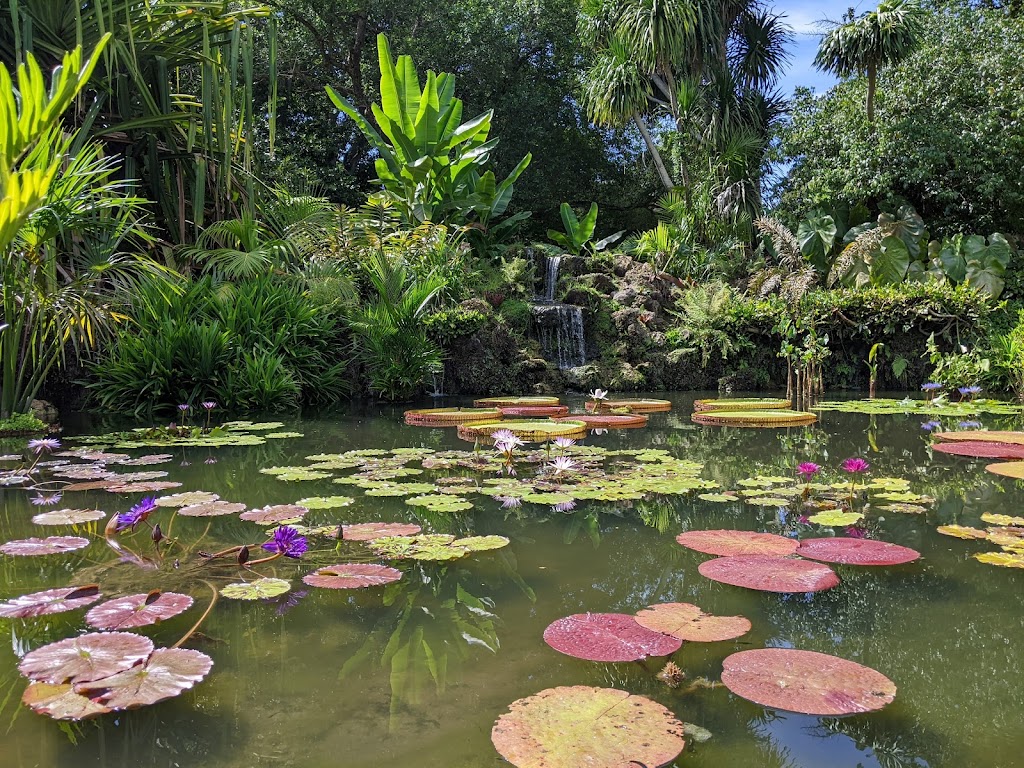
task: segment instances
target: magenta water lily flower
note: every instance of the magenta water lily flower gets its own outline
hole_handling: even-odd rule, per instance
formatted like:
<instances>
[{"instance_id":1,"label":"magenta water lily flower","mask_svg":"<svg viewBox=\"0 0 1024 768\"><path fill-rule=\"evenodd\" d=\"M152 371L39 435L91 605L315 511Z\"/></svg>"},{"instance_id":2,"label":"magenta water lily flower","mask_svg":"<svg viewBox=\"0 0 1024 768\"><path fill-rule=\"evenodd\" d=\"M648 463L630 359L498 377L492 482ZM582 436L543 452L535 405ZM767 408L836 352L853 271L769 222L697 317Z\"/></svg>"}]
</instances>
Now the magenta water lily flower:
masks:
<instances>
[{"instance_id":1,"label":"magenta water lily flower","mask_svg":"<svg viewBox=\"0 0 1024 768\"><path fill-rule=\"evenodd\" d=\"M298 558L307 551L308 547L306 538L300 535L295 527L287 526L280 526L274 531L272 539L262 545L263 549L273 553L278 553L290 558Z\"/></svg>"},{"instance_id":2,"label":"magenta water lily flower","mask_svg":"<svg viewBox=\"0 0 1024 768\"><path fill-rule=\"evenodd\" d=\"M201 407L208 411L215 409L217 407L217 403L214 401L204 401L201 403Z\"/></svg>"},{"instance_id":3,"label":"magenta water lily flower","mask_svg":"<svg viewBox=\"0 0 1024 768\"><path fill-rule=\"evenodd\" d=\"M61 444L59 440L53 438L31 439L27 445L28 449L38 455L44 453L52 453L61 448Z\"/></svg>"},{"instance_id":4,"label":"magenta water lily flower","mask_svg":"<svg viewBox=\"0 0 1024 768\"><path fill-rule=\"evenodd\" d=\"M865 528L856 526L846 527L845 532L846 536L851 538L862 539L867 537L867 531Z\"/></svg>"},{"instance_id":5,"label":"magenta water lily flower","mask_svg":"<svg viewBox=\"0 0 1024 768\"><path fill-rule=\"evenodd\" d=\"M865 459L858 457L853 457L844 461L841 466L842 470L851 474L859 474L869 471L870 465Z\"/></svg>"},{"instance_id":6,"label":"magenta water lily flower","mask_svg":"<svg viewBox=\"0 0 1024 768\"><path fill-rule=\"evenodd\" d=\"M154 497L146 497L131 508L128 512L119 514L117 518L116 531L119 532L129 529L133 529L139 524L147 519L153 511L157 508Z\"/></svg>"},{"instance_id":7,"label":"magenta water lily flower","mask_svg":"<svg viewBox=\"0 0 1024 768\"><path fill-rule=\"evenodd\" d=\"M803 462L796 467L796 471L805 481L809 481L817 474L821 471L822 467L816 463L810 462Z\"/></svg>"}]
</instances>

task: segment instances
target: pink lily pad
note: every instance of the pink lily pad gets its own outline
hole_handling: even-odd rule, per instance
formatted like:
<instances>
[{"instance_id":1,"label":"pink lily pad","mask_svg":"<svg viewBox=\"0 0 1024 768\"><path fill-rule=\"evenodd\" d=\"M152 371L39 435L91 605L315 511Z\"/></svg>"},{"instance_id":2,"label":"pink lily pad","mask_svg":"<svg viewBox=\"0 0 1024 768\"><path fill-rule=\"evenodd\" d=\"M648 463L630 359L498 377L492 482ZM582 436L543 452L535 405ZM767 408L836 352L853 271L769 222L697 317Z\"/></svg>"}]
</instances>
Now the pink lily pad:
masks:
<instances>
[{"instance_id":1,"label":"pink lily pad","mask_svg":"<svg viewBox=\"0 0 1024 768\"><path fill-rule=\"evenodd\" d=\"M42 591L13 598L0 604L0 618L26 618L69 611L89 605L100 599L102 595L96 584L77 587L64 587Z\"/></svg>"},{"instance_id":2,"label":"pink lily pad","mask_svg":"<svg viewBox=\"0 0 1024 768\"><path fill-rule=\"evenodd\" d=\"M308 509L297 505L273 505L244 512L240 515L240 519L264 525L300 520L308 513Z\"/></svg>"},{"instance_id":3,"label":"pink lily pad","mask_svg":"<svg viewBox=\"0 0 1024 768\"><path fill-rule=\"evenodd\" d=\"M572 615L555 621L546 628L543 638L546 643L557 651L573 657L599 662L621 662L641 660L653 656L667 656L681 648L681 640L665 634L647 629L639 624L632 615L608 613L588 613Z\"/></svg>"},{"instance_id":4,"label":"pink lily pad","mask_svg":"<svg viewBox=\"0 0 1024 768\"><path fill-rule=\"evenodd\" d=\"M111 487L121 484L119 480L95 480L70 484L61 489L63 493L72 492L81 492L95 490L105 490Z\"/></svg>"},{"instance_id":5,"label":"pink lily pad","mask_svg":"<svg viewBox=\"0 0 1024 768\"><path fill-rule=\"evenodd\" d=\"M106 630L135 628L154 624L173 617L187 610L193 604L193 599L187 595L177 593L156 591L152 593L142 593L114 599L92 608L86 615L86 623L95 629Z\"/></svg>"},{"instance_id":6,"label":"pink lily pad","mask_svg":"<svg viewBox=\"0 0 1024 768\"><path fill-rule=\"evenodd\" d=\"M769 648L744 651L728 656L723 663L722 683L736 695L767 707L817 716L837 716L868 712L882 708L893 700L897 689L891 680L875 670L853 662L825 654L801 650Z\"/></svg>"},{"instance_id":7,"label":"pink lily pad","mask_svg":"<svg viewBox=\"0 0 1024 768\"><path fill-rule=\"evenodd\" d=\"M803 557L822 562L869 566L886 566L903 564L915 561L920 557L920 553L915 550L891 543L867 539L841 538L809 538L800 542L797 554Z\"/></svg>"},{"instance_id":8,"label":"pink lily pad","mask_svg":"<svg viewBox=\"0 0 1024 768\"><path fill-rule=\"evenodd\" d=\"M87 682L121 672L145 660L153 650L153 643L149 638L136 634L120 632L91 633L55 642L30 652L23 657L19 665L19 671L32 680L59 685L67 682L76 683Z\"/></svg>"},{"instance_id":9,"label":"pink lily pad","mask_svg":"<svg viewBox=\"0 0 1024 768\"><path fill-rule=\"evenodd\" d=\"M334 589L360 588L387 584L399 580L402 576L402 572L398 569L376 564L342 564L321 568L303 577L303 581L308 585L316 587Z\"/></svg>"},{"instance_id":10,"label":"pink lily pad","mask_svg":"<svg viewBox=\"0 0 1024 768\"><path fill-rule=\"evenodd\" d=\"M665 603L651 606L636 613L636 621L645 628L672 636L684 641L711 642L730 640L746 634L751 628L751 622L743 616L716 616L704 613L698 606L685 603Z\"/></svg>"},{"instance_id":11,"label":"pink lily pad","mask_svg":"<svg viewBox=\"0 0 1024 768\"><path fill-rule=\"evenodd\" d=\"M187 517L207 517L236 514L243 512L246 508L245 504L241 503L222 501L218 500L209 502L193 504L179 508L178 514Z\"/></svg>"},{"instance_id":12,"label":"pink lily pad","mask_svg":"<svg viewBox=\"0 0 1024 768\"><path fill-rule=\"evenodd\" d=\"M54 685L46 683L34 682L27 687L22 697L22 702L37 713L58 720L81 721L108 713L112 710L76 692L71 684Z\"/></svg>"},{"instance_id":13,"label":"pink lily pad","mask_svg":"<svg viewBox=\"0 0 1024 768\"><path fill-rule=\"evenodd\" d=\"M951 455L980 458L1015 460L1024 459L1024 445L1013 444L1000 442L968 441L961 442L937 443L932 445L933 450Z\"/></svg>"},{"instance_id":14,"label":"pink lily pad","mask_svg":"<svg viewBox=\"0 0 1024 768\"><path fill-rule=\"evenodd\" d=\"M39 525L76 525L106 518L106 513L100 510L90 509L63 509L37 514L32 518L32 522Z\"/></svg>"},{"instance_id":15,"label":"pink lily pad","mask_svg":"<svg viewBox=\"0 0 1024 768\"><path fill-rule=\"evenodd\" d=\"M103 705L115 710L133 709L154 704L181 694L205 678L214 663L209 656L196 650L176 648L161 648L153 651L144 664L75 687L78 692L86 693Z\"/></svg>"},{"instance_id":16,"label":"pink lily pad","mask_svg":"<svg viewBox=\"0 0 1024 768\"><path fill-rule=\"evenodd\" d=\"M61 554L78 550L87 547L90 542L87 538L68 536L55 536L44 538L33 537L26 539L10 541L0 545L0 553L15 556L36 556Z\"/></svg>"},{"instance_id":17,"label":"pink lily pad","mask_svg":"<svg viewBox=\"0 0 1024 768\"><path fill-rule=\"evenodd\" d=\"M799 543L789 538L773 534L739 530L703 530L680 533L676 538L677 543L687 548L704 553L719 556L753 555L785 557L794 553Z\"/></svg>"},{"instance_id":18,"label":"pink lily pad","mask_svg":"<svg viewBox=\"0 0 1024 768\"><path fill-rule=\"evenodd\" d=\"M150 454L131 459L125 459L113 462L123 466L145 466L165 463L174 459L173 454Z\"/></svg>"},{"instance_id":19,"label":"pink lily pad","mask_svg":"<svg viewBox=\"0 0 1024 768\"><path fill-rule=\"evenodd\" d=\"M142 482L134 482L124 483L108 486L105 490L111 493L125 494L130 493L145 493L156 492L176 488L181 486L182 482L162 481L146 481Z\"/></svg>"},{"instance_id":20,"label":"pink lily pad","mask_svg":"<svg viewBox=\"0 0 1024 768\"><path fill-rule=\"evenodd\" d=\"M500 716L492 728L491 739L497 751L508 763L519 768L633 768L667 766L681 753L685 745L683 726L668 709L652 700L617 689L582 686L567 686L545 690L511 704L508 712Z\"/></svg>"},{"instance_id":21,"label":"pink lily pad","mask_svg":"<svg viewBox=\"0 0 1024 768\"><path fill-rule=\"evenodd\" d=\"M833 570L824 564L788 558L757 556L720 557L704 562L698 568L699 573L707 578L727 584L763 591L786 593L814 592L833 588L839 584L839 580Z\"/></svg>"},{"instance_id":22,"label":"pink lily pad","mask_svg":"<svg viewBox=\"0 0 1024 768\"><path fill-rule=\"evenodd\" d=\"M413 536L419 534L423 529L417 524L372 522L342 526L343 539L354 541L368 541L379 538L401 536Z\"/></svg>"}]
</instances>

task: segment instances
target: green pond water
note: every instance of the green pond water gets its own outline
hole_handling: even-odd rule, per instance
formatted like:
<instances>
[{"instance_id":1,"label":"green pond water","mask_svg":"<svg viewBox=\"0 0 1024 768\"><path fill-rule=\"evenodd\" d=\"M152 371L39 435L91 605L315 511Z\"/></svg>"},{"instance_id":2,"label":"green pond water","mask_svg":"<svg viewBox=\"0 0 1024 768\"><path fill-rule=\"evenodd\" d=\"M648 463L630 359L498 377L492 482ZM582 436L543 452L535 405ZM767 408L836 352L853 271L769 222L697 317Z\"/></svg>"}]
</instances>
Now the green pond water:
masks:
<instances>
[{"instance_id":1,"label":"green pond water","mask_svg":"<svg viewBox=\"0 0 1024 768\"><path fill-rule=\"evenodd\" d=\"M313 511L307 522L415 521L431 532L507 536L511 545L446 564L398 564L405 576L395 585L359 590L316 590L300 582L315 564L374 559L363 547L346 543L309 561L275 561L259 571L292 580L292 593L263 602L220 600L188 646L210 654L215 664L207 679L179 698L148 708L67 726L36 715L18 703L26 684L16 669L20 654L84 630L83 611L24 620L0 620L6 640L0 653L0 766L238 766L339 766L345 768L463 768L506 765L490 744L491 725L513 701L553 686L610 686L649 696L713 735L706 743L689 743L674 767L1024 766L1024 572L984 565L970 556L995 546L938 535L935 526L952 523L982 527L981 513L1024 514L1024 492L1010 480L985 473L984 462L930 453L921 416L824 413L816 426L785 429L697 428L689 419L694 393L679 393L672 413L651 415L649 427L589 436L584 444L614 449L657 448L705 465L701 475L728 488L755 474L790 475L797 462L814 461L833 470L848 456L863 455L872 463L872 475L907 478L914 492L935 498L926 515L869 512L871 535L921 551L919 562L885 569L836 566L841 586L817 595L760 593L709 581L696 571L708 556L685 550L673 540L682 530L724 528L780 531L779 508L701 501L695 493L625 502L582 502L568 514L535 504L504 511L496 499L477 495L469 512L433 513L326 479L287 483L258 471L264 467L309 464L308 454L414 447L467 450L453 430L405 427L400 407L364 406L313 418L284 419L302 438L270 440L255 447L135 449L128 454L174 452L170 463L117 471L164 469L186 490L203 490L255 507L339 494L357 497L351 507ZM542 642L543 630L554 619L581 612L635 612L651 603L693 602L712 614L748 616L754 630L736 641L686 645L672 658L691 677L719 678L724 657L740 650L770 646L816 650L856 661L883 672L899 686L895 702L879 712L845 718L818 718L765 709L719 688L688 693L670 689L654 677L662 663L598 664L563 656ZM96 539L86 550L56 557L0 557L0 598L52 587L98 580L107 597L159 588L190 592L197 601L185 614L139 631L168 646L184 634L209 603L209 587L238 580L238 570L167 559L157 571L122 562L102 541L100 523L78 528ZM256 539L259 528L235 517L175 518L172 536L210 550ZM24 491L0 490L0 540L74 533L70 528L39 528L28 519L38 511ZM125 511L140 495L119 496L99 490L66 495L59 506ZM1020 418L982 416L986 428L1021 428ZM128 540L139 553L153 553L146 534ZM101 431L103 425L83 423L68 431ZM446 471L401 479L417 481L456 473ZM160 510L152 519L166 524L172 510Z\"/></svg>"}]
</instances>

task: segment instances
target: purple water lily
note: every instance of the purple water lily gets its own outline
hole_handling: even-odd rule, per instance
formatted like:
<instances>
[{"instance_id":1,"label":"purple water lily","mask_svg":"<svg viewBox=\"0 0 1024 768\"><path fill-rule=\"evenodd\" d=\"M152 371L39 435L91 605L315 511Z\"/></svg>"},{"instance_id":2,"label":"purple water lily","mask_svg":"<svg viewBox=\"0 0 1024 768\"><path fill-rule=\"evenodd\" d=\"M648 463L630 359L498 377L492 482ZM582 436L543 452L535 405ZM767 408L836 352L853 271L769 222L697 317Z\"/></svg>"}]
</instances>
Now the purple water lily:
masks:
<instances>
[{"instance_id":1,"label":"purple water lily","mask_svg":"<svg viewBox=\"0 0 1024 768\"><path fill-rule=\"evenodd\" d=\"M290 558L299 558L308 548L306 537L301 536L295 528L290 526L280 526L274 531L272 539L262 545L263 549L273 553L278 553Z\"/></svg>"},{"instance_id":2,"label":"purple water lily","mask_svg":"<svg viewBox=\"0 0 1024 768\"><path fill-rule=\"evenodd\" d=\"M202 408L208 411L215 409L217 407L217 403L214 401L204 401L200 404Z\"/></svg>"},{"instance_id":3,"label":"purple water lily","mask_svg":"<svg viewBox=\"0 0 1024 768\"><path fill-rule=\"evenodd\" d=\"M62 494L58 492L53 494L39 494L31 498L30 500L33 505L40 506L53 505L59 503L62 498Z\"/></svg>"},{"instance_id":4,"label":"purple water lily","mask_svg":"<svg viewBox=\"0 0 1024 768\"><path fill-rule=\"evenodd\" d=\"M929 382L921 385L921 390L928 392L933 392L942 389L944 385L938 382Z\"/></svg>"},{"instance_id":5,"label":"purple water lily","mask_svg":"<svg viewBox=\"0 0 1024 768\"><path fill-rule=\"evenodd\" d=\"M921 424L921 428L926 431L930 432L936 429L941 428L941 422L933 420Z\"/></svg>"},{"instance_id":6,"label":"purple water lily","mask_svg":"<svg viewBox=\"0 0 1024 768\"><path fill-rule=\"evenodd\" d=\"M27 448L38 455L44 453L48 454L60 449L61 445L60 441L54 438L43 438L41 439L35 439L28 441Z\"/></svg>"},{"instance_id":7,"label":"purple water lily","mask_svg":"<svg viewBox=\"0 0 1024 768\"><path fill-rule=\"evenodd\" d=\"M178 410L183 413L187 413L191 408L192 407L188 404L179 404L177 407Z\"/></svg>"},{"instance_id":8,"label":"purple water lily","mask_svg":"<svg viewBox=\"0 0 1024 768\"><path fill-rule=\"evenodd\" d=\"M984 425L979 421L972 421L963 421L958 424L959 428L964 429L979 429Z\"/></svg>"},{"instance_id":9,"label":"purple water lily","mask_svg":"<svg viewBox=\"0 0 1024 768\"><path fill-rule=\"evenodd\" d=\"M153 511L157 508L154 497L146 497L135 505L126 513L121 513L117 516L116 531L119 532L129 529L133 529L139 524L147 519Z\"/></svg>"}]
</instances>

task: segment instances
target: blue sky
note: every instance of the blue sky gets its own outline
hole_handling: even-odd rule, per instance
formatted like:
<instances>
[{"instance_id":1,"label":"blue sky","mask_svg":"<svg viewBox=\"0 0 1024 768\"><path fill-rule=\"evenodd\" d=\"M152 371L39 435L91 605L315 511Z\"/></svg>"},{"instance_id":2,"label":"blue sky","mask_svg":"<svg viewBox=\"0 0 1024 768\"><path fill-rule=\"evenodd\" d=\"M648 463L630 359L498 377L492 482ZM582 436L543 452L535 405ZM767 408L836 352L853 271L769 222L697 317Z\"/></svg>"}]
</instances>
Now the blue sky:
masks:
<instances>
[{"instance_id":1,"label":"blue sky","mask_svg":"<svg viewBox=\"0 0 1024 768\"><path fill-rule=\"evenodd\" d=\"M787 95L791 95L795 86L800 85L812 87L820 93L836 82L834 78L815 69L812 64L819 43L821 26L818 22L826 19L839 21L849 7L854 7L858 15L876 4L873 0L779 0L771 4L777 12L784 13L795 34L795 39L790 64L780 83L780 89Z\"/></svg>"}]
</instances>

